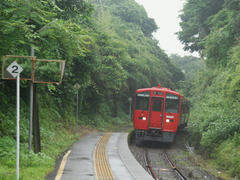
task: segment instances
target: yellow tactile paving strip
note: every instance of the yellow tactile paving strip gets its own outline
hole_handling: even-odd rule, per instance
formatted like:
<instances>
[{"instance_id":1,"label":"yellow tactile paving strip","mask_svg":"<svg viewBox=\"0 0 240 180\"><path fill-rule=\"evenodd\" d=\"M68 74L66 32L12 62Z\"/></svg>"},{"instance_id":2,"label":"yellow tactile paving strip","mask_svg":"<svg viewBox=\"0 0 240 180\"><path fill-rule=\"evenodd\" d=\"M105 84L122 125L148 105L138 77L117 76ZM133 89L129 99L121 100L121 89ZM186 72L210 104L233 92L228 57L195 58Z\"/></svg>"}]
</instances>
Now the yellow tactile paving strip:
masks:
<instances>
[{"instance_id":1,"label":"yellow tactile paving strip","mask_svg":"<svg viewBox=\"0 0 240 180\"><path fill-rule=\"evenodd\" d=\"M108 141L112 134L113 133L106 133L105 135L101 137L101 138L98 142L95 148L94 155L94 165L95 169L96 177L97 180L114 180L114 177L110 166L108 160L106 153L106 146Z\"/></svg>"}]
</instances>

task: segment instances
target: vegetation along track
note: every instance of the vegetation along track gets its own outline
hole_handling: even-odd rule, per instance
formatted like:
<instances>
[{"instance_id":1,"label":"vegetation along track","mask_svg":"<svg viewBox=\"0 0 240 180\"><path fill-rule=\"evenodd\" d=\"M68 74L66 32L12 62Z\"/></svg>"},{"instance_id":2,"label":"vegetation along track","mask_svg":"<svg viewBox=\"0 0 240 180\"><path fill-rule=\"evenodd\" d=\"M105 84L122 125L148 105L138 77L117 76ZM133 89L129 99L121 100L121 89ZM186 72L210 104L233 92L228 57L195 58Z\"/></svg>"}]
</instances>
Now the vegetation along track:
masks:
<instances>
[{"instance_id":1,"label":"vegetation along track","mask_svg":"<svg viewBox=\"0 0 240 180\"><path fill-rule=\"evenodd\" d=\"M141 147L135 146L133 142L129 146L133 154L146 171L147 171L155 178L153 179L164 180L175 179L180 180L184 179L193 180L215 180L219 179L214 176L210 173L203 169L195 162L185 146L184 135L179 135L174 143L170 145L161 143L152 142L148 142L144 143Z\"/></svg>"}]
</instances>

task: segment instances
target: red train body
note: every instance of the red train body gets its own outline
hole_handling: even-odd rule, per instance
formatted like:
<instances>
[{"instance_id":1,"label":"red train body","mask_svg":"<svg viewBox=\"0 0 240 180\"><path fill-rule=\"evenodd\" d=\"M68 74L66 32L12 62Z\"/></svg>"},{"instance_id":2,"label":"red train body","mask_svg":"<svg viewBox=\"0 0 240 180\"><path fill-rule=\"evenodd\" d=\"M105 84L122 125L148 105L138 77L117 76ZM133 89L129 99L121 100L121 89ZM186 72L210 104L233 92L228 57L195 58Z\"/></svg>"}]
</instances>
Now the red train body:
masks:
<instances>
[{"instance_id":1,"label":"red train body","mask_svg":"<svg viewBox=\"0 0 240 180\"><path fill-rule=\"evenodd\" d=\"M147 88L141 89L136 90L134 105L134 112L133 119L135 132L135 136L137 141L148 140L152 141L169 142L173 142L176 134L179 128L184 128L187 124L188 117L189 111L189 104L187 100L177 92L167 88L163 88L159 85L158 87Z\"/></svg>"}]
</instances>

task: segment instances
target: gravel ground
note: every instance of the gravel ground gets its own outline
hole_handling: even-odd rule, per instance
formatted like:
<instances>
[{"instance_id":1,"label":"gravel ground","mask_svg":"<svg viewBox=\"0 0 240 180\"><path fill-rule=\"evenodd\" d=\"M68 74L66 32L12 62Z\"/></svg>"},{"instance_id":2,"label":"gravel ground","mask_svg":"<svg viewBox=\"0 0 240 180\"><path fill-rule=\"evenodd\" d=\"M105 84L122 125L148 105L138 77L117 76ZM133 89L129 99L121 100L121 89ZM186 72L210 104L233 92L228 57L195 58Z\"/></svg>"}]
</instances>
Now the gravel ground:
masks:
<instances>
[{"instance_id":1,"label":"gravel ground","mask_svg":"<svg viewBox=\"0 0 240 180\"><path fill-rule=\"evenodd\" d=\"M193 157L195 155L188 151L185 145L185 136L183 133L178 135L174 143L170 144L166 144L153 142L148 142L144 143L141 147L135 146L133 142L128 145L131 151L140 164L147 170L145 166L144 154L146 149L148 156L149 160L152 167L159 179L160 180L166 180L179 179L175 172L171 167L166 158L164 154L164 150L176 165L177 167L186 178L190 180L221 180L213 175L200 167L198 162L197 164Z\"/></svg>"}]
</instances>

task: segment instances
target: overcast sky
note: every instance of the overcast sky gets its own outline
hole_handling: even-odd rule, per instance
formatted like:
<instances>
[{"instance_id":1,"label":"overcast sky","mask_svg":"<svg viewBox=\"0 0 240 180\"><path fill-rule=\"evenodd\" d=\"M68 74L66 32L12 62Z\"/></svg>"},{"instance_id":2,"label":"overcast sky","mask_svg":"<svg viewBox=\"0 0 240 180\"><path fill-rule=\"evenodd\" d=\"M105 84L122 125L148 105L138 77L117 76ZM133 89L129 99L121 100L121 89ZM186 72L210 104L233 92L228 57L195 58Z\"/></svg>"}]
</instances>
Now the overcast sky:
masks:
<instances>
[{"instance_id":1,"label":"overcast sky","mask_svg":"<svg viewBox=\"0 0 240 180\"><path fill-rule=\"evenodd\" d=\"M160 47L168 54L179 54L180 56L189 55L195 55L197 54L192 54L183 50L183 46L177 37L176 32L180 31L180 25L179 27L180 18L178 17L183 7L185 0L135 0L135 1L144 6L144 7L147 12L149 17L153 18L157 24L159 28L157 32L153 34L155 35L154 36L159 42Z\"/></svg>"}]
</instances>

